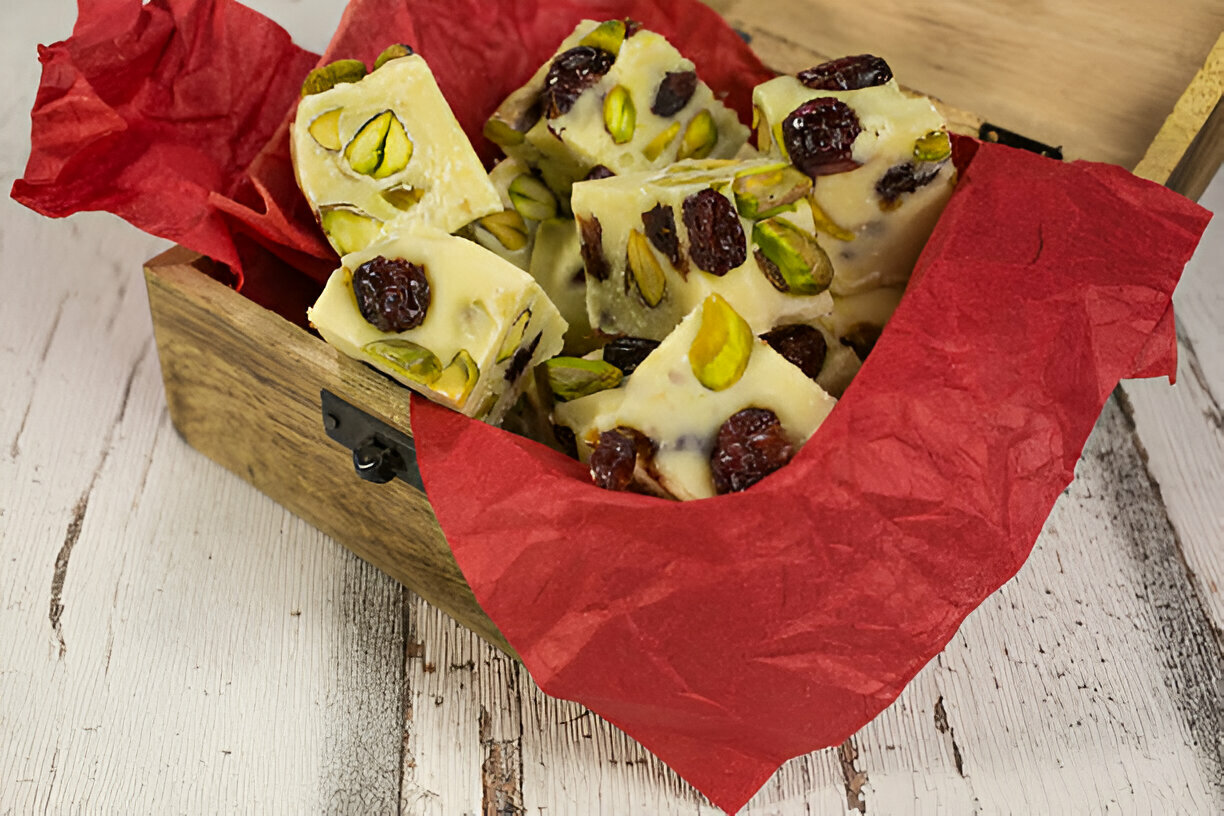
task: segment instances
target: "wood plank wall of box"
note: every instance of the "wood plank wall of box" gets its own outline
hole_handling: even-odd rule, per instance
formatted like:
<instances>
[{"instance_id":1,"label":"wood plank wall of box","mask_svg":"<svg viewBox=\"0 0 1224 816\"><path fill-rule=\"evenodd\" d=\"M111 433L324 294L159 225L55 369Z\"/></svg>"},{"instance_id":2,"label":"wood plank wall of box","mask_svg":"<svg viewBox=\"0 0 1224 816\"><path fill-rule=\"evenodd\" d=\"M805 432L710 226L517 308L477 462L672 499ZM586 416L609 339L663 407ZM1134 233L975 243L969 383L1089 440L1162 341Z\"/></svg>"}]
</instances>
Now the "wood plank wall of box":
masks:
<instances>
[{"instance_id":1,"label":"wood plank wall of box","mask_svg":"<svg viewBox=\"0 0 1224 816\"><path fill-rule=\"evenodd\" d=\"M343 492L345 485L305 485L285 460L213 464L175 434L171 414L192 416L191 391L215 372L182 368L181 380L164 384L138 265L166 247L108 216L77 216L65 222L44 221L6 199L0 221L0 812L715 813L714 808L622 733L576 705L542 696L518 662L486 641L495 638L445 568L428 573L420 591L472 623L483 639L245 482L276 490ZM949 648L920 674L892 708L842 746L790 761L746 808L746 813L1203 812L1224 810L1224 230L1217 224L1176 295L1181 340L1180 380L1126 383L1110 404L1025 569L967 620ZM1066 150L1135 165L1217 39L1224 20L1222 3L1187 3L1151 16L1147 4L1103 1L1050 5L954 2L939 8L883 3L713 2L781 69L812 63L823 53L885 51L912 86ZM230 294L182 264L183 254L152 277L148 298L259 362L250 378L210 387L238 405L294 380L287 368L321 366L367 404L392 405L386 386L290 326L259 319L258 338L239 309L218 308ZM38 69L32 45L67 36L75 8L64 0L15 9L3 36L0 58L11 79L0 126L0 164L7 182L20 175ZM317 50L339 18L340 3L281 0L252 2ZM1217 107L1192 115L1205 135L1160 158L1150 177L1193 166L1195 184L1215 174ZM287 442L310 422L304 391L277 398L286 408L260 429ZM232 448L259 447L240 418L180 423ZM411 506L410 497L364 501L328 530L348 542L370 503ZM402 581L421 563L444 559L439 538L411 553ZM295 350L281 361L262 354L257 339ZM1216 182L1204 202L1224 210L1224 183ZM331 443L321 437L298 443L309 458Z\"/></svg>"}]
</instances>

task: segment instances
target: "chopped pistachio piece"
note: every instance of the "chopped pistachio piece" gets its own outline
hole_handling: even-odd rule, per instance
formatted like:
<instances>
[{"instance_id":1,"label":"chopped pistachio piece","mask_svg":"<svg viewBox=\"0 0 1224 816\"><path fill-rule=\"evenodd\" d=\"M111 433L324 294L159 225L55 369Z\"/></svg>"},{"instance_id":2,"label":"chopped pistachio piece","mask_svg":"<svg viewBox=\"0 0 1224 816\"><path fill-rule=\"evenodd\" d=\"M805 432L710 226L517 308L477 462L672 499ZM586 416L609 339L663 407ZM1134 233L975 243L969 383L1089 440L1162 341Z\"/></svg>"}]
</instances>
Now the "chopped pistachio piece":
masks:
<instances>
[{"instance_id":1,"label":"chopped pistachio piece","mask_svg":"<svg viewBox=\"0 0 1224 816\"><path fill-rule=\"evenodd\" d=\"M436 381L442 370L441 363L435 354L424 347L409 340L394 337L388 339L373 341L363 346L363 350L375 357L379 363L393 367L402 376L428 386Z\"/></svg>"},{"instance_id":2,"label":"chopped pistachio piece","mask_svg":"<svg viewBox=\"0 0 1224 816\"><path fill-rule=\"evenodd\" d=\"M480 377L479 367L467 349L460 349L447 366L430 385L433 390L459 404L465 403L475 387ZM482 404L481 409L487 413L487 409Z\"/></svg>"},{"instance_id":3,"label":"chopped pistachio piece","mask_svg":"<svg viewBox=\"0 0 1224 816\"><path fill-rule=\"evenodd\" d=\"M679 122L675 122L660 132L648 143L643 148L643 155L650 162L656 161L667 149L679 134L681 126Z\"/></svg>"},{"instance_id":4,"label":"chopped pistachio piece","mask_svg":"<svg viewBox=\"0 0 1224 816\"><path fill-rule=\"evenodd\" d=\"M523 144L525 138L524 133L513 128L502 120L490 118L483 127L482 132L485 137L495 144L505 147Z\"/></svg>"},{"instance_id":5,"label":"chopped pistachio piece","mask_svg":"<svg viewBox=\"0 0 1224 816\"><path fill-rule=\"evenodd\" d=\"M401 186L397 186L381 191L381 197L393 206L400 210L408 210L419 203L424 195L424 190L417 188Z\"/></svg>"},{"instance_id":6,"label":"chopped pistachio piece","mask_svg":"<svg viewBox=\"0 0 1224 816\"><path fill-rule=\"evenodd\" d=\"M755 223L752 240L780 275L783 286L778 286L779 281L770 280L782 291L799 295L813 295L825 291L833 280L834 271L830 259L815 237L786 220L776 217Z\"/></svg>"},{"instance_id":7,"label":"chopped pistachio piece","mask_svg":"<svg viewBox=\"0 0 1224 816\"><path fill-rule=\"evenodd\" d=\"M325 209L319 214L320 226L332 245L341 256L371 244L380 234L383 226L379 220L351 208L341 206Z\"/></svg>"},{"instance_id":8,"label":"chopped pistachio piece","mask_svg":"<svg viewBox=\"0 0 1224 816\"><path fill-rule=\"evenodd\" d=\"M525 218L537 221L542 221L556 216L558 208L556 197L543 182L530 173L523 173L514 178L508 188L508 196L514 208Z\"/></svg>"},{"instance_id":9,"label":"chopped pistachio piece","mask_svg":"<svg viewBox=\"0 0 1224 816\"><path fill-rule=\"evenodd\" d=\"M714 293L702 303L700 324L689 351L689 361L694 376L707 388L714 391L721 391L735 384L746 370L755 342L751 328L726 300Z\"/></svg>"},{"instance_id":10,"label":"chopped pistachio piece","mask_svg":"<svg viewBox=\"0 0 1224 816\"><path fill-rule=\"evenodd\" d=\"M556 357L544 362L549 384L556 399L563 402L583 397L604 390L617 387L621 382L624 376L621 370L607 362L576 357Z\"/></svg>"},{"instance_id":11,"label":"chopped pistachio piece","mask_svg":"<svg viewBox=\"0 0 1224 816\"><path fill-rule=\"evenodd\" d=\"M616 85L605 98L603 111L605 127L615 143L619 145L627 143L632 139L636 125L636 109L629 89L622 85Z\"/></svg>"},{"instance_id":12,"label":"chopped pistachio piece","mask_svg":"<svg viewBox=\"0 0 1224 816\"><path fill-rule=\"evenodd\" d=\"M621 19L603 21L581 40L579 44L601 49L615 55L619 53L622 44L626 37L627 29L625 20Z\"/></svg>"},{"instance_id":13,"label":"chopped pistachio piece","mask_svg":"<svg viewBox=\"0 0 1224 816\"><path fill-rule=\"evenodd\" d=\"M528 242L528 229L521 214L513 209L508 209L480 218L478 224L493 235L502 245L506 249L513 252L524 248Z\"/></svg>"},{"instance_id":14,"label":"chopped pistachio piece","mask_svg":"<svg viewBox=\"0 0 1224 816\"><path fill-rule=\"evenodd\" d=\"M746 218L755 219L766 218L795 209L795 203L806 196L812 190L812 179L789 164L780 163L762 168L754 168L737 174L732 184L732 188L739 213Z\"/></svg>"},{"instance_id":15,"label":"chopped pistachio piece","mask_svg":"<svg viewBox=\"0 0 1224 816\"><path fill-rule=\"evenodd\" d=\"M665 293L666 279L663 269L655 256L645 235L635 229L630 233L627 250L627 264L636 288L647 306L653 307L658 305Z\"/></svg>"},{"instance_id":16,"label":"chopped pistachio piece","mask_svg":"<svg viewBox=\"0 0 1224 816\"><path fill-rule=\"evenodd\" d=\"M951 157L952 151L949 134L945 131L940 130L929 132L920 137L914 143L913 158L919 161L928 162L939 162Z\"/></svg>"},{"instance_id":17,"label":"chopped pistachio piece","mask_svg":"<svg viewBox=\"0 0 1224 816\"><path fill-rule=\"evenodd\" d=\"M718 140L718 127L710 110L701 110L689 123L685 129L677 155L678 160L691 159L704 159L712 153Z\"/></svg>"},{"instance_id":18,"label":"chopped pistachio piece","mask_svg":"<svg viewBox=\"0 0 1224 816\"><path fill-rule=\"evenodd\" d=\"M360 81L366 74L366 67L360 60L342 59L314 69L307 76L302 85L301 94L304 97L324 92L340 84L354 83Z\"/></svg>"},{"instance_id":19,"label":"chopped pistachio piece","mask_svg":"<svg viewBox=\"0 0 1224 816\"><path fill-rule=\"evenodd\" d=\"M833 221L824 211L813 197L809 195L808 203L812 216L814 226L817 231L825 233L838 240L845 242L853 241L856 237L855 233L842 227Z\"/></svg>"},{"instance_id":20,"label":"chopped pistachio piece","mask_svg":"<svg viewBox=\"0 0 1224 816\"><path fill-rule=\"evenodd\" d=\"M375 116L359 129L345 149L344 156L353 171L379 179L398 173L406 167L413 153L413 144L406 134L403 124L389 109Z\"/></svg>"},{"instance_id":21,"label":"chopped pistachio piece","mask_svg":"<svg viewBox=\"0 0 1224 816\"><path fill-rule=\"evenodd\" d=\"M514 321L507 333L501 349L494 360L499 363L511 358L519 348L523 342L527 327L531 319L531 310L524 310Z\"/></svg>"},{"instance_id":22,"label":"chopped pistachio piece","mask_svg":"<svg viewBox=\"0 0 1224 816\"><path fill-rule=\"evenodd\" d=\"M339 132L339 122L342 109L337 108L321 114L312 121L308 128L309 133L323 148L333 151L337 151L342 147Z\"/></svg>"},{"instance_id":23,"label":"chopped pistachio piece","mask_svg":"<svg viewBox=\"0 0 1224 816\"><path fill-rule=\"evenodd\" d=\"M403 57L412 56L415 52L410 46L403 44L394 44L383 50L376 59L372 69L376 71L391 60Z\"/></svg>"}]
</instances>

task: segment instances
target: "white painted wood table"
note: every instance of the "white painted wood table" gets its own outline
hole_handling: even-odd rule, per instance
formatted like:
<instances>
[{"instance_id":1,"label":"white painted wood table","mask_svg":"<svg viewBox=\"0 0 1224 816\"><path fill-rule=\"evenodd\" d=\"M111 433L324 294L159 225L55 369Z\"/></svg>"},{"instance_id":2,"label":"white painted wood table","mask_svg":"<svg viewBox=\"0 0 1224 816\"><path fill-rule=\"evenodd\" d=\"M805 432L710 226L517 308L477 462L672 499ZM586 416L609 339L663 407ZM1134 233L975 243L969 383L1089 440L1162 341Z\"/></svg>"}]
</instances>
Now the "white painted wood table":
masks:
<instances>
[{"instance_id":1,"label":"white painted wood table","mask_svg":"<svg viewBox=\"0 0 1224 816\"><path fill-rule=\"evenodd\" d=\"M0 814L40 812L546 814L630 813L709 814L715 809L636 744L576 705L544 698L519 666L183 443L168 421L140 266L165 245L106 215L46 221L5 199L0 209ZM1216 223L1179 289L1180 382L1128 382L1107 405L1068 493L1059 501L1027 566L979 610L891 708L843 746L790 761L753 801L746 813L1224 813L1224 411L1224 223ZM5 191L24 166L37 70L33 44L66 37L75 8L67 0L7 5L0 58L5 79L0 164ZM284 22L302 45L321 50L339 17L340 3L268 0L252 4ZM1223 175L1203 200L1224 211Z\"/></svg>"}]
</instances>

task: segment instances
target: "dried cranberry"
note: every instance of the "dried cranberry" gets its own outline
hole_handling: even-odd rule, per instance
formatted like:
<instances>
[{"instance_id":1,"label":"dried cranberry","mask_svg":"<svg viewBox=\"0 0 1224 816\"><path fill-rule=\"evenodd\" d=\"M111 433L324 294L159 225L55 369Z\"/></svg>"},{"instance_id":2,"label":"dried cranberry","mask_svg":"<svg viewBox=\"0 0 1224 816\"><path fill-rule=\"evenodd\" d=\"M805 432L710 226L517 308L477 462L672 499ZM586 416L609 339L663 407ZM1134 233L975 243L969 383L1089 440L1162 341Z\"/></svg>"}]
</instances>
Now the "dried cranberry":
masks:
<instances>
[{"instance_id":1,"label":"dried cranberry","mask_svg":"<svg viewBox=\"0 0 1224 816\"><path fill-rule=\"evenodd\" d=\"M593 167L584 178L584 180L597 180L615 176L615 173L605 166L601 164Z\"/></svg>"},{"instance_id":2,"label":"dried cranberry","mask_svg":"<svg viewBox=\"0 0 1224 816\"><path fill-rule=\"evenodd\" d=\"M614 490L625 490L631 485L637 461L638 440L635 433L627 429L618 428L600 433L597 445L589 458L589 467L595 484L605 489Z\"/></svg>"},{"instance_id":3,"label":"dried cranberry","mask_svg":"<svg viewBox=\"0 0 1224 816\"><path fill-rule=\"evenodd\" d=\"M939 165L925 167L920 170L913 162L906 162L892 167L882 176L875 186L876 191L886 205L893 205L903 194L912 193L934 180L940 169Z\"/></svg>"},{"instance_id":4,"label":"dried cranberry","mask_svg":"<svg viewBox=\"0 0 1224 816\"><path fill-rule=\"evenodd\" d=\"M800 369L809 379L816 380L824 364L827 352L827 343L822 333L812 326L803 324L792 324L778 327L762 335L762 339L777 352Z\"/></svg>"},{"instance_id":5,"label":"dried cranberry","mask_svg":"<svg viewBox=\"0 0 1224 816\"><path fill-rule=\"evenodd\" d=\"M644 338L632 337L622 337L611 340L603 348L603 360L621 370L622 374L627 376L633 373L641 362L659 345L659 341Z\"/></svg>"},{"instance_id":6,"label":"dried cranberry","mask_svg":"<svg viewBox=\"0 0 1224 816\"><path fill-rule=\"evenodd\" d=\"M716 276L721 276L746 262L746 238L735 206L724 196L709 187L687 197L683 203L683 218L689 237L689 254L697 267Z\"/></svg>"},{"instance_id":7,"label":"dried cranberry","mask_svg":"<svg viewBox=\"0 0 1224 816\"><path fill-rule=\"evenodd\" d=\"M505 380L513 385L526 369L541 339L541 335L539 332L528 345L519 348L514 354L504 373Z\"/></svg>"},{"instance_id":8,"label":"dried cranberry","mask_svg":"<svg viewBox=\"0 0 1224 816\"><path fill-rule=\"evenodd\" d=\"M596 217L592 216L588 218L577 217L581 239L581 255L584 262L586 274L598 281L604 281L609 277L610 271L602 249L602 226Z\"/></svg>"},{"instance_id":9,"label":"dried cranberry","mask_svg":"<svg viewBox=\"0 0 1224 816\"><path fill-rule=\"evenodd\" d=\"M662 117L668 117L672 116L685 107L695 92L697 85L697 74L691 70L686 72L667 72L658 89L651 107L652 113Z\"/></svg>"},{"instance_id":10,"label":"dried cranberry","mask_svg":"<svg viewBox=\"0 0 1224 816\"><path fill-rule=\"evenodd\" d=\"M419 327L425 319L431 302L430 286L423 267L401 259L391 259L379 256L359 266L353 274L353 287L359 309L365 320L383 332L400 332Z\"/></svg>"},{"instance_id":11,"label":"dried cranberry","mask_svg":"<svg viewBox=\"0 0 1224 816\"><path fill-rule=\"evenodd\" d=\"M854 351L861 361L865 361L877 342L882 332L882 327L866 323L858 323L853 326L840 338L840 342Z\"/></svg>"},{"instance_id":12,"label":"dried cranberry","mask_svg":"<svg viewBox=\"0 0 1224 816\"><path fill-rule=\"evenodd\" d=\"M794 447L787 438L776 415L768 409L746 408L733 415L720 426L710 461L716 492L722 494L744 490L789 462L794 453Z\"/></svg>"},{"instance_id":13,"label":"dried cranberry","mask_svg":"<svg viewBox=\"0 0 1224 816\"><path fill-rule=\"evenodd\" d=\"M595 84L612 66L616 56L607 51L590 46L577 46L562 53L554 59L547 73L541 98L546 116L551 119L567 113L573 106L578 97L588 88Z\"/></svg>"},{"instance_id":14,"label":"dried cranberry","mask_svg":"<svg viewBox=\"0 0 1224 816\"><path fill-rule=\"evenodd\" d=\"M892 70L884 59L870 54L864 54L832 60L798 73L797 77L806 87L818 90L854 90L887 84L893 77Z\"/></svg>"},{"instance_id":15,"label":"dried cranberry","mask_svg":"<svg viewBox=\"0 0 1224 816\"><path fill-rule=\"evenodd\" d=\"M856 113L845 103L831 97L821 97L804 103L789 114L782 123L783 142L792 163L803 172L812 177L850 171L860 166L852 157L852 145L862 129Z\"/></svg>"},{"instance_id":16,"label":"dried cranberry","mask_svg":"<svg viewBox=\"0 0 1224 816\"><path fill-rule=\"evenodd\" d=\"M683 267L673 209L669 205L659 204L649 211L642 213L642 221L646 235L654 246L668 258L672 265L682 272L686 271Z\"/></svg>"}]
</instances>

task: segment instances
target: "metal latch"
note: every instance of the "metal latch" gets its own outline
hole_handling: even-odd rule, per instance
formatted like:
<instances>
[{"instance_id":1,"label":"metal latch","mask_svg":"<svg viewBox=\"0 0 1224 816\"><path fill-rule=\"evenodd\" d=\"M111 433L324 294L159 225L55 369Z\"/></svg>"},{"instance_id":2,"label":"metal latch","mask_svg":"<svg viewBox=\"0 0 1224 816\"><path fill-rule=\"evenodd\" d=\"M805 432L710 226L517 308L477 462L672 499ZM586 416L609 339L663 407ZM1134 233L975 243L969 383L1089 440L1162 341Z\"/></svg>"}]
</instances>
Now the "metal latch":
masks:
<instances>
[{"instance_id":1,"label":"metal latch","mask_svg":"<svg viewBox=\"0 0 1224 816\"><path fill-rule=\"evenodd\" d=\"M320 395L323 426L329 438L352 450L354 470L359 477L373 483L384 484L398 477L424 493L424 488L417 462L415 447L411 437L362 411L323 388Z\"/></svg>"},{"instance_id":2,"label":"metal latch","mask_svg":"<svg viewBox=\"0 0 1224 816\"><path fill-rule=\"evenodd\" d=\"M1048 145L1020 134L989 123L983 123L979 129L979 139L1025 150L1051 158L1060 160L1064 157L1061 148Z\"/></svg>"}]
</instances>

